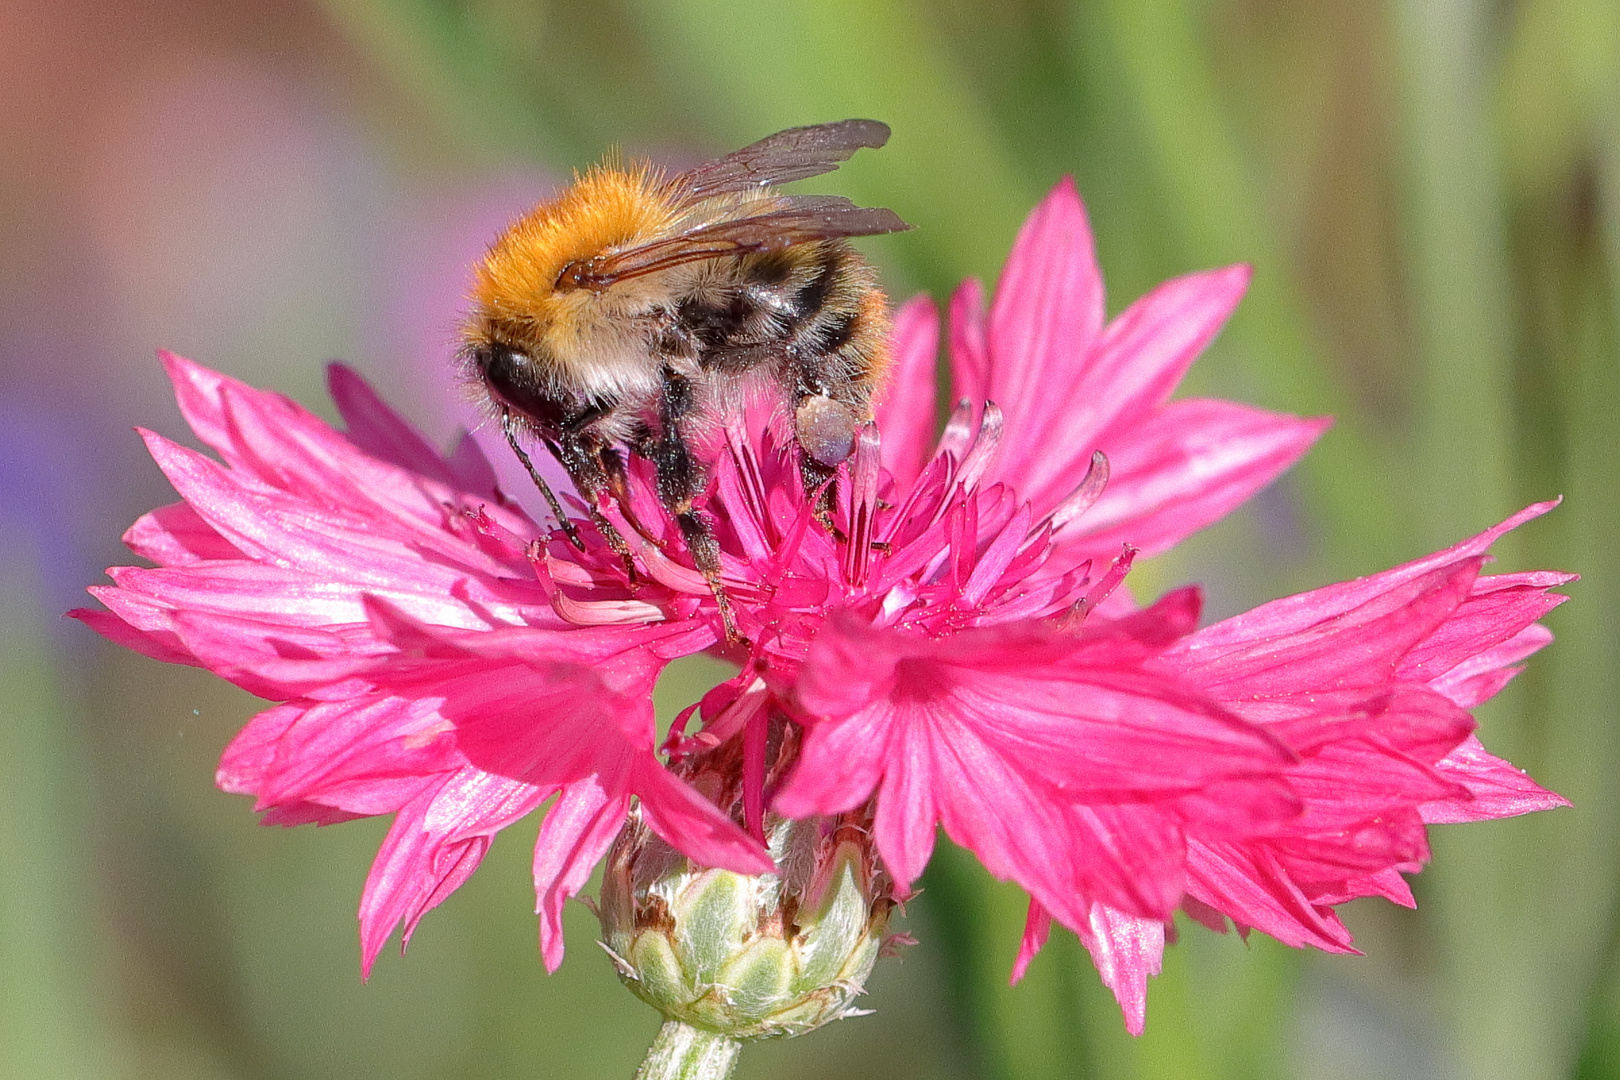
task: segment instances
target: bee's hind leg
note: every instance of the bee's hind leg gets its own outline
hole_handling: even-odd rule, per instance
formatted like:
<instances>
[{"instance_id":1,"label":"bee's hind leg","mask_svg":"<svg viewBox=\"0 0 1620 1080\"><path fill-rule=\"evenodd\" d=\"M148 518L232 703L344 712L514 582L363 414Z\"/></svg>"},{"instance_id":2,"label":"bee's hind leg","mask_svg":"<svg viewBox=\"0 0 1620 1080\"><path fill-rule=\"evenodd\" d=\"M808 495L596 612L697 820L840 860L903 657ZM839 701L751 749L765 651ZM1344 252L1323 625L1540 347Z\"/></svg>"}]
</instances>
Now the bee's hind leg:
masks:
<instances>
[{"instance_id":1,"label":"bee's hind leg","mask_svg":"<svg viewBox=\"0 0 1620 1080\"><path fill-rule=\"evenodd\" d=\"M615 448L606 445L599 453L600 464L609 489L613 495L623 517L632 530L651 543L659 544L662 539L646 528L637 517L630 494L628 473L624 456Z\"/></svg>"},{"instance_id":2,"label":"bee's hind leg","mask_svg":"<svg viewBox=\"0 0 1620 1080\"><path fill-rule=\"evenodd\" d=\"M833 513L837 498L837 468L825 465L806 454L800 453L799 458L800 475L807 499L811 500L813 517L836 539L843 541L845 537L834 521Z\"/></svg>"},{"instance_id":3,"label":"bee's hind leg","mask_svg":"<svg viewBox=\"0 0 1620 1080\"><path fill-rule=\"evenodd\" d=\"M715 598L725 631L727 642L734 644L744 644L748 641L738 628L735 611L721 577L720 549L708 519L688 504L687 510L674 510L677 522L696 566L708 583Z\"/></svg>"},{"instance_id":4,"label":"bee's hind leg","mask_svg":"<svg viewBox=\"0 0 1620 1080\"><path fill-rule=\"evenodd\" d=\"M799 399L794 412L794 431L800 450L800 470L807 497L813 498L813 511L818 521L838 540L845 539L833 520L832 512L836 503L836 469L853 451L856 431L863 421L856 408L822 393L805 392Z\"/></svg>"}]
</instances>

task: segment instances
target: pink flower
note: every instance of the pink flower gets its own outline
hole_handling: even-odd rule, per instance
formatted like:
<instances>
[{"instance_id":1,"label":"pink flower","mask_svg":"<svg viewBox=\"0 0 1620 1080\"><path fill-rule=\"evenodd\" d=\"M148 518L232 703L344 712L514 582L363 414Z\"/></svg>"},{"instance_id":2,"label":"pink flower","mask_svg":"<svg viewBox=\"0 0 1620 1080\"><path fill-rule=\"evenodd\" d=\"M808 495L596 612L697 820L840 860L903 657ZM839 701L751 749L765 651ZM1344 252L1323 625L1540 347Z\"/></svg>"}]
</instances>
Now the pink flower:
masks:
<instances>
[{"instance_id":1,"label":"pink flower","mask_svg":"<svg viewBox=\"0 0 1620 1080\"><path fill-rule=\"evenodd\" d=\"M187 419L224 465L150 434L148 445L185 501L142 517L125 538L155 569L114 568L102 610L76 613L105 635L161 659L203 666L274 702L226 749L218 783L254 796L268 823L292 824L395 814L361 901L365 966L398 924L410 930L475 868L494 833L558 796L541 825L534 864L546 964L561 962L560 906L581 887L635 805L657 834L700 864L764 873L765 816L872 815L872 844L903 895L926 866L937 826L1033 898L1020 972L1055 919L1079 933L1140 1032L1146 984L1177 906L1215 923L1219 912L1296 944L1349 947L1331 906L1356 894L1407 898L1398 875L1421 864L1423 822L1518 813L1559 801L1477 747L1465 710L1505 682L1506 667L1547 640L1535 624L1561 574L1477 578L1485 538L1375 578L1295 597L1199 632L1197 593L1182 590L1141 611L1117 588L1138 551L1158 552L1225 513L1288 466L1326 425L1222 402L1165 400L1238 301L1249 276L1241 267L1170 281L1104 326L1102 289L1082 206L1066 182L1034 214L1020 236L987 319L971 282L952 301L951 350L958 407L936 445L932 428L937 317L925 300L898 313L896 386L841 479L833 531L820 525L768 418L731 415L715 439L707 501L745 648L726 644L714 598L636 461L625 504L598 507L633 547L634 575L579 513L583 552L541 529L499 490L471 442L443 458L341 367L332 388L349 430L341 435L290 402L167 357ZM736 662L740 672L682 715L660 755L653 743L650 687L667 660L705 649ZM724 743L730 775L685 765Z\"/></svg>"}]
</instances>

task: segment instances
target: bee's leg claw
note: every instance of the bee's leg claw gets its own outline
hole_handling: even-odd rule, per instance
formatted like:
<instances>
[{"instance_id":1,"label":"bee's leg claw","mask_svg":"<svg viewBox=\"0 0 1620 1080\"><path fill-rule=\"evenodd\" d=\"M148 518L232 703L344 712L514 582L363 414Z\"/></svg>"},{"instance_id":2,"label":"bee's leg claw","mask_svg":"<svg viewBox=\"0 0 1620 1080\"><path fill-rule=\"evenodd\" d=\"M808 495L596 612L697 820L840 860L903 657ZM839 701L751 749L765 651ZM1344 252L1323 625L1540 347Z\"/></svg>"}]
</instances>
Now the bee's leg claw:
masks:
<instances>
[{"instance_id":1,"label":"bee's leg claw","mask_svg":"<svg viewBox=\"0 0 1620 1080\"><path fill-rule=\"evenodd\" d=\"M633 585L639 581L639 576L635 566L632 550L622 534L605 516L597 506L593 505L590 509L592 522L609 547L620 559L629 582Z\"/></svg>"},{"instance_id":2,"label":"bee's leg claw","mask_svg":"<svg viewBox=\"0 0 1620 1080\"><path fill-rule=\"evenodd\" d=\"M715 598L728 643L745 644L749 641L738 629L735 610L722 579L719 546L706 518L695 509L676 510L676 519L696 567L703 574Z\"/></svg>"}]
</instances>

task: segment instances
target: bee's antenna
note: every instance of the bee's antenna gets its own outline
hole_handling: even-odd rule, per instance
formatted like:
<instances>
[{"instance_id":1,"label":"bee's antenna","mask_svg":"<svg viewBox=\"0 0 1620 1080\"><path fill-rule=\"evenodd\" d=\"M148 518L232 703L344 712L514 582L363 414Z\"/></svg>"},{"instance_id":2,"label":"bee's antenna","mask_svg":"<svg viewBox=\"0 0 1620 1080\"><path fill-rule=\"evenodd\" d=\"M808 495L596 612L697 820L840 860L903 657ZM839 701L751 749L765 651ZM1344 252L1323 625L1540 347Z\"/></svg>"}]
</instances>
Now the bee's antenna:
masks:
<instances>
[{"instance_id":1,"label":"bee's antenna","mask_svg":"<svg viewBox=\"0 0 1620 1080\"><path fill-rule=\"evenodd\" d=\"M518 441L516 428L510 410L502 409L501 414L501 425L508 443L524 467L533 482L543 495L570 544L582 553L586 549L574 524L565 514L558 498L536 469L530 457Z\"/></svg>"}]
</instances>

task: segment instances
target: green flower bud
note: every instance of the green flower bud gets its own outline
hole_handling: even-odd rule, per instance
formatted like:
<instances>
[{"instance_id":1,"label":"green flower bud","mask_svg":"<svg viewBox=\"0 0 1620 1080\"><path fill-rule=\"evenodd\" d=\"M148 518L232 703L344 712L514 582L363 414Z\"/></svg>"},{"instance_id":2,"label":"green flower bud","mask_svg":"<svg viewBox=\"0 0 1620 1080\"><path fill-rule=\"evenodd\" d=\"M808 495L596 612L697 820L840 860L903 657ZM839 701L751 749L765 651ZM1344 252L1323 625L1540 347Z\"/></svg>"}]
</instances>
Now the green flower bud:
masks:
<instances>
[{"instance_id":1,"label":"green flower bud","mask_svg":"<svg viewBox=\"0 0 1620 1080\"><path fill-rule=\"evenodd\" d=\"M869 819L855 813L834 819L790 820L766 815L767 846L779 869L777 874L752 876L694 865L633 816L609 853L599 906L604 943L626 986L668 1018L739 1040L798 1035L845 1016L861 1014L853 1006L878 956L893 907L891 882L877 865L870 842Z\"/></svg>"}]
</instances>

